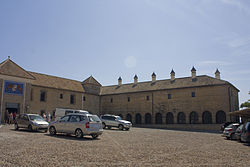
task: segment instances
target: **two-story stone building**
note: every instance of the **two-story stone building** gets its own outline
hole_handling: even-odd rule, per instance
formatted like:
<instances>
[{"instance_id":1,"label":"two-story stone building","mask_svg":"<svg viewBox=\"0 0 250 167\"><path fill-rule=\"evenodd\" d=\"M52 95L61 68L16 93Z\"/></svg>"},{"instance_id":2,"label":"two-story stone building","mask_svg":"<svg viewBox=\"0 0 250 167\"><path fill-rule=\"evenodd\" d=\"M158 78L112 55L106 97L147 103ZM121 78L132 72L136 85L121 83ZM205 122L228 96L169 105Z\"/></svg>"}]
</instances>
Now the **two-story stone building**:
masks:
<instances>
[{"instance_id":1,"label":"two-story stone building","mask_svg":"<svg viewBox=\"0 0 250 167\"><path fill-rule=\"evenodd\" d=\"M206 75L196 76L196 68L192 68L190 77L180 78L175 78L175 72L172 70L170 74L170 79L161 80L157 80L155 72L152 75L152 80L147 82L138 82L138 76L135 75L133 83L127 84L122 84L122 80L120 76L117 85L109 86L103 86L95 79L91 76L82 82L53 76L27 71L8 58L0 64L0 111L1 121L3 122L5 111L21 113L51 113L52 116L56 108L71 108L87 110L98 115L107 113L112 114L119 115L128 120L130 120L135 124L212 124L225 122L231 119L229 113L238 110L238 94L239 90L230 83L220 79L220 72L217 70L214 78Z\"/></svg>"}]
</instances>

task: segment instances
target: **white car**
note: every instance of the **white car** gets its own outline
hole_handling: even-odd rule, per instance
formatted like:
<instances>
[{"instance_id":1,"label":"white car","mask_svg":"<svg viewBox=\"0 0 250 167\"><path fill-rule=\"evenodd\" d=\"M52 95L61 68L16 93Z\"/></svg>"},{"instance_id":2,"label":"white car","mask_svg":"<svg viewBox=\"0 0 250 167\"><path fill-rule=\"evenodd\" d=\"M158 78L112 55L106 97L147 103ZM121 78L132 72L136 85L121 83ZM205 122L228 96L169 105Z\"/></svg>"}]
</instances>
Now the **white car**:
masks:
<instances>
[{"instance_id":1,"label":"white car","mask_svg":"<svg viewBox=\"0 0 250 167\"><path fill-rule=\"evenodd\" d=\"M56 133L59 133L74 134L77 138L81 138L86 135L90 135L94 139L96 138L103 133L102 123L98 116L90 114L82 114L78 113L80 114L69 114L64 116L58 120L49 124L49 133L52 135L56 135Z\"/></svg>"},{"instance_id":2,"label":"white car","mask_svg":"<svg viewBox=\"0 0 250 167\"><path fill-rule=\"evenodd\" d=\"M103 128L104 130L107 126L110 130L111 127L116 127L120 129L121 130L126 129L124 130L128 130L132 127L132 123L128 121L124 120L122 120L120 116L111 115L107 114L103 115L101 115L100 118L102 122Z\"/></svg>"}]
</instances>

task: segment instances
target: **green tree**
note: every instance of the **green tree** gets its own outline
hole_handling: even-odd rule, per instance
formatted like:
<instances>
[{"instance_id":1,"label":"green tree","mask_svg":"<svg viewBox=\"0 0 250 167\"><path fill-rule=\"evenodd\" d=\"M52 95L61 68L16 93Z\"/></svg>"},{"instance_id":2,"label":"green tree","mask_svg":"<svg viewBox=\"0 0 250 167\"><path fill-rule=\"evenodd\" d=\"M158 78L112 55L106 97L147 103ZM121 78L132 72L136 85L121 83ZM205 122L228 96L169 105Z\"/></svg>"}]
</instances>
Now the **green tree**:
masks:
<instances>
[{"instance_id":1,"label":"green tree","mask_svg":"<svg viewBox=\"0 0 250 167\"><path fill-rule=\"evenodd\" d=\"M245 107L250 108L250 100L248 100L248 101L241 104L240 107L241 108ZM250 95L250 91L248 94Z\"/></svg>"}]
</instances>

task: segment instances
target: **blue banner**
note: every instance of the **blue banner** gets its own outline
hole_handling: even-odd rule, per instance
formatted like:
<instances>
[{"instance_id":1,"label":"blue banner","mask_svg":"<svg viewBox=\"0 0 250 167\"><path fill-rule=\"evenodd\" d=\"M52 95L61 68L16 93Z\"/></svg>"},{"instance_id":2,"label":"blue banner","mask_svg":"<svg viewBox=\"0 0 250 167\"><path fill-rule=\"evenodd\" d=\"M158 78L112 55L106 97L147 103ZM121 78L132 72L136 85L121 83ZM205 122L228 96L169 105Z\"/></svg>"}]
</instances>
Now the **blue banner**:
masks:
<instances>
[{"instance_id":1,"label":"blue banner","mask_svg":"<svg viewBox=\"0 0 250 167\"><path fill-rule=\"evenodd\" d=\"M5 81L5 83L4 92L8 94L21 95L23 95L24 91L24 83L20 83L9 81Z\"/></svg>"}]
</instances>

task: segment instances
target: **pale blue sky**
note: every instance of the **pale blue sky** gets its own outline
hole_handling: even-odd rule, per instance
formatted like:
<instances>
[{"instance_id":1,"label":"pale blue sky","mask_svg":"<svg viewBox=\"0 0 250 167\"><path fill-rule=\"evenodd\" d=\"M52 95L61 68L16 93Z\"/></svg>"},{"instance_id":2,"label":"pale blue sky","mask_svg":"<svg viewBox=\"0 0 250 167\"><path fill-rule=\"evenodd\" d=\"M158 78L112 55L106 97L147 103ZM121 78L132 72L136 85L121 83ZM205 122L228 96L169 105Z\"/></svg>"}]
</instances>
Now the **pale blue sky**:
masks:
<instances>
[{"instance_id":1,"label":"pale blue sky","mask_svg":"<svg viewBox=\"0 0 250 167\"><path fill-rule=\"evenodd\" d=\"M246 0L87 0L0 0L0 61L4 61L8 56L26 70L82 81L92 75L103 85L112 85L117 84L117 80L120 75L125 83L131 83L135 74L139 77L139 81L150 81L152 72L157 74L157 79L169 79L172 67L178 77L190 76L191 67L195 66L198 75L205 75L214 76L217 67L221 73L221 78L230 82L240 90L240 103L249 100L250 82L250 1Z\"/></svg>"}]
</instances>

